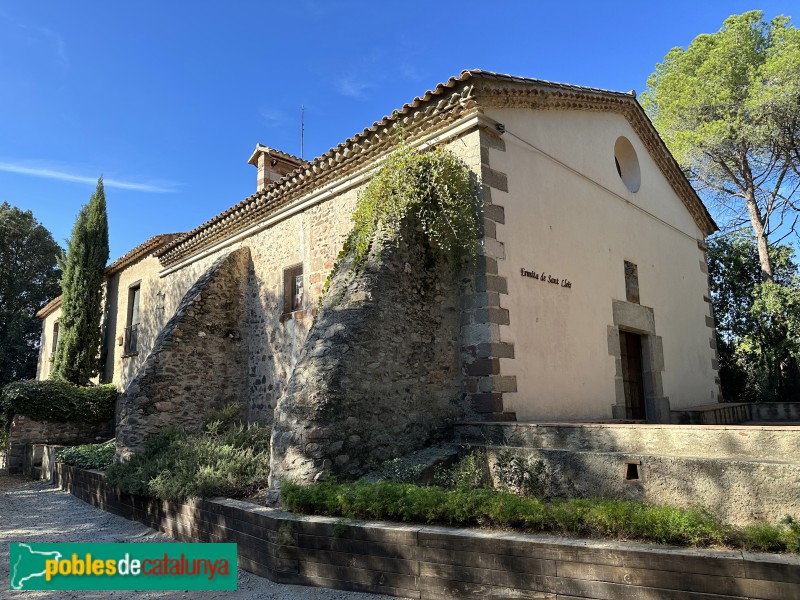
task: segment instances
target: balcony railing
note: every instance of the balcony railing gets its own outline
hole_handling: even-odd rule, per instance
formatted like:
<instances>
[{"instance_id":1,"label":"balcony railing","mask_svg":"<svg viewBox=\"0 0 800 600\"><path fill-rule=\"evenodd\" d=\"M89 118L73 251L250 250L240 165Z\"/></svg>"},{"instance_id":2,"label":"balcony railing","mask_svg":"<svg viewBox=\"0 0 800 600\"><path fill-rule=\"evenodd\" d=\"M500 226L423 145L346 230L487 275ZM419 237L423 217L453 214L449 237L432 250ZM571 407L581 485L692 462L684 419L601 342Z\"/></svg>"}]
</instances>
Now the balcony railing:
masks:
<instances>
[{"instance_id":1,"label":"balcony railing","mask_svg":"<svg viewBox=\"0 0 800 600\"><path fill-rule=\"evenodd\" d=\"M123 351L123 355L132 355L138 353L138 338L139 324L135 324L125 328Z\"/></svg>"}]
</instances>

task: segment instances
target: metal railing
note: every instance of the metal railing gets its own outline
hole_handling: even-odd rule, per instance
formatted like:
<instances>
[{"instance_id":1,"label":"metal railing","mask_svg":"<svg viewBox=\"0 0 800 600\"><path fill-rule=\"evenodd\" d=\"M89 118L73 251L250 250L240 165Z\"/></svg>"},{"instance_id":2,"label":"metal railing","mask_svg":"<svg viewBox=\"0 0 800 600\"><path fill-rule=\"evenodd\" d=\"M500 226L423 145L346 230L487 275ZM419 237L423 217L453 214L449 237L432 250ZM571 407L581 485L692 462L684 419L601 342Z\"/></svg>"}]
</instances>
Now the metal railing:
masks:
<instances>
[{"instance_id":1,"label":"metal railing","mask_svg":"<svg viewBox=\"0 0 800 600\"><path fill-rule=\"evenodd\" d=\"M135 324L125 328L123 351L123 355L130 355L138 353L138 338L139 324Z\"/></svg>"}]
</instances>

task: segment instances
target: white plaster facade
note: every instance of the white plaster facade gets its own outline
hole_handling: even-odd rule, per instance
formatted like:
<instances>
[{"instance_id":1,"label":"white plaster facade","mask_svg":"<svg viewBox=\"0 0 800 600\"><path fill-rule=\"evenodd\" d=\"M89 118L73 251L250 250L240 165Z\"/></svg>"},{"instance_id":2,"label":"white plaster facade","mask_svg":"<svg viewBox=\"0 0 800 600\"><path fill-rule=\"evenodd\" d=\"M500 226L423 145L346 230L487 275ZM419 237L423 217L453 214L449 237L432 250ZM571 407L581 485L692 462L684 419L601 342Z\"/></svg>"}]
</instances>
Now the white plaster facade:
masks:
<instances>
[{"instance_id":1,"label":"white plaster facade","mask_svg":"<svg viewBox=\"0 0 800 600\"><path fill-rule=\"evenodd\" d=\"M61 317L60 298L47 305L41 310L36 315L42 319L42 333L40 339L39 357L37 367L36 379L41 380L48 379L52 370L57 340L57 336L56 327Z\"/></svg>"},{"instance_id":2,"label":"white plaster facade","mask_svg":"<svg viewBox=\"0 0 800 600\"><path fill-rule=\"evenodd\" d=\"M626 260L638 266L640 304L653 309L656 334L663 338L663 392L673 409L717 402L718 387L713 362L715 356L706 322L710 306L703 298L708 289L704 252L696 243L705 237L624 116L619 114L563 110L497 109L486 113L505 127L506 152L489 149L492 168L508 174L508 193L492 190L493 201L505 207L505 223L497 226L497 239L504 243L504 259L498 262L500 274L507 278L509 294L501 300L510 313L510 325L501 325L501 340L514 344L515 359L501 359L501 372L516 375L518 392L507 394L507 407L522 420L581 419L611 419L615 395L615 356L608 353L608 327L614 327L612 301L626 301L624 266ZM630 192L618 174L614 162L614 144L621 135L631 141L640 163L641 185L637 193ZM571 288L521 276L521 269L570 281Z\"/></svg>"}]
</instances>

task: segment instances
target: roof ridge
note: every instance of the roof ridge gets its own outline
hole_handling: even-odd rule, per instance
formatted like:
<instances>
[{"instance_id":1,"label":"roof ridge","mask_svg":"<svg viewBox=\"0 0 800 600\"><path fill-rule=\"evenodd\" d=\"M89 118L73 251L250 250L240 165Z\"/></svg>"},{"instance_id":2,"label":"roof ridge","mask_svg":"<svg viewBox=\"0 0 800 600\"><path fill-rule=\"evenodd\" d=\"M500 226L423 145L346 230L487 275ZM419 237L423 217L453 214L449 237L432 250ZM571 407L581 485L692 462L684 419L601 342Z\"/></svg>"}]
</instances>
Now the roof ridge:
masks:
<instances>
[{"instance_id":1,"label":"roof ridge","mask_svg":"<svg viewBox=\"0 0 800 600\"><path fill-rule=\"evenodd\" d=\"M629 103L637 107L642 114L647 125L660 138L636 99L634 94L531 78L509 75L481 69L462 70L459 75L451 77L403 106L318 156L305 162L281 178L199 225L180 238L172 241L159 250L156 254L165 266L176 263L184 257L206 248L222 238L213 231L221 229L226 222L232 225L251 213L249 223L260 219L287 202L286 197L291 191L299 191L353 156L365 154L364 150L371 147L384 148L388 136L379 132L400 121L413 110L422 123L438 115L453 113L469 101L475 100L472 89L468 87L464 98L455 93L431 106L433 99L443 97L446 92L475 79L544 87L558 95L562 92L581 95L598 96L615 103ZM713 220L691 186L685 182L701 206L706 220L713 225ZM670 168L679 168L661 139L660 143L667 155ZM195 243L187 246L192 240L205 237ZM427 109L422 110L423 105L428 105Z\"/></svg>"},{"instance_id":2,"label":"roof ridge","mask_svg":"<svg viewBox=\"0 0 800 600\"><path fill-rule=\"evenodd\" d=\"M104 274L111 275L123 269L133 262L143 257L166 244L183 237L184 233L179 232L173 233L166 233L154 235L130 250L109 264L104 269Z\"/></svg>"}]
</instances>

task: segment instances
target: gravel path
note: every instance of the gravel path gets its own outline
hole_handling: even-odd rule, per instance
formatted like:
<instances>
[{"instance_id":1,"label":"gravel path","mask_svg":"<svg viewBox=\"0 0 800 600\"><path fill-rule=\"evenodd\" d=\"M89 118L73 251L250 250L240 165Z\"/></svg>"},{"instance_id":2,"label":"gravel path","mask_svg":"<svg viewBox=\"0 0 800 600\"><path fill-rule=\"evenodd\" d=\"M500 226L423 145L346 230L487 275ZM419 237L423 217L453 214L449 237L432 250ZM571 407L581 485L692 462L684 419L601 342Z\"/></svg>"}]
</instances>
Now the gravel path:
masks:
<instances>
[{"instance_id":1,"label":"gravel path","mask_svg":"<svg viewBox=\"0 0 800 600\"><path fill-rule=\"evenodd\" d=\"M223 591L190 592L172 591L157 592L87 591L29 591L15 592L9 591L9 542L169 542L173 540L165 535L136 522L107 513L45 483L35 482L0 471L0 598L34 599L47 598L64 598L88 600L110 599L117 600L137 598L166 599L200 598L214 600L232 597L244 599L301 600L390 600L387 596L278 584L240 569L238 573L238 588L237 592Z\"/></svg>"}]
</instances>

